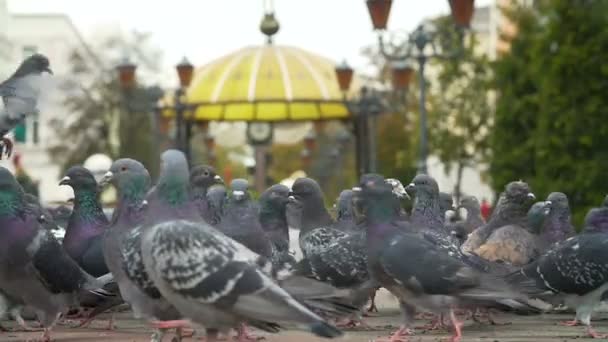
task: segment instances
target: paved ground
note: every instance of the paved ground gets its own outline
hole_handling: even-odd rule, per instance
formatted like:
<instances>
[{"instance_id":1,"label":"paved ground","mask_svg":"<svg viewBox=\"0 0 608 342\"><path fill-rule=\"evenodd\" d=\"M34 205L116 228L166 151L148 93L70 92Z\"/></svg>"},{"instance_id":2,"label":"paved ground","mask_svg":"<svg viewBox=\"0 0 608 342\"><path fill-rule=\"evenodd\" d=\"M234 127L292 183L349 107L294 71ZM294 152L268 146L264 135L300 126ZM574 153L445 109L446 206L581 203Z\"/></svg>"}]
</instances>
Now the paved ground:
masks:
<instances>
[{"instance_id":1,"label":"paved ground","mask_svg":"<svg viewBox=\"0 0 608 342\"><path fill-rule=\"evenodd\" d=\"M549 314L533 316L518 316L510 314L501 313L496 315L496 320L500 322L509 322L513 324L501 326L494 326L487 324L480 324L469 321L465 324L463 341L504 342L552 342L573 341L584 337L584 329L580 327L566 327L557 325L557 322L573 318L572 314ZM148 341L151 331L143 322L132 319L130 312L116 314L116 329L112 331L103 330L108 323L104 321L95 322L87 329L75 329L64 326L58 326L54 331L53 340L64 342L93 342L106 341L123 342ZM367 322L373 329L372 331L356 330L347 331L344 337L340 340L352 342L367 342L386 335L397 328L400 320L400 316L390 295L382 294L379 301L380 313L375 317L368 318ZM305 332L290 331L275 335L265 335L265 342L318 342L327 340L318 339ZM446 330L432 331L426 331L422 329L416 329L417 335L411 338L412 342L427 342L445 340L450 335ZM12 342L34 340L40 336L39 332L31 333L0 333L0 341ZM599 332L608 333L608 315L604 313L595 316L594 325ZM4 322L3 325L13 327L15 322ZM173 334L165 336L164 341L171 341ZM416 325L422 325L428 321L418 320ZM195 337L183 341L196 341L201 340Z\"/></svg>"}]
</instances>

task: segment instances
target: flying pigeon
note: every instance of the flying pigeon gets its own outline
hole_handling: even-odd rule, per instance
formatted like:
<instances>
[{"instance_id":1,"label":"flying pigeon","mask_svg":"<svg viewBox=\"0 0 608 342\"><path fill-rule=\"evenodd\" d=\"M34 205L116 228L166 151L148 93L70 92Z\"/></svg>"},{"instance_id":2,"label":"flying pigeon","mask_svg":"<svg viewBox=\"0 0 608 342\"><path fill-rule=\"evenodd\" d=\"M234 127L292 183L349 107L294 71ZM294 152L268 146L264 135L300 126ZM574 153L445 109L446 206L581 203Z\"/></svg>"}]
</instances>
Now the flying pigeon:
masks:
<instances>
[{"instance_id":1,"label":"flying pigeon","mask_svg":"<svg viewBox=\"0 0 608 342\"><path fill-rule=\"evenodd\" d=\"M111 275L97 279L86 273L67 254L55 239L51 232L43 228L37 218L28 207L25 201L23 190L10 172L4 168L0 168L0 196L3 200L0 205L0 290L19 304L34 308L41 324L44 328L43 341L50 341L51 330L61 313L65 312L70 305L76 304L78 295L86 291L97 290L111 280Z\"/></svg>"},{"instance_id":2,"label":"flying pigeon","mask_svg":"<svg viewBox=\"0 0 608 342\"><path fill-rule=\"evenodd\" d=\"M455 330L452 341L461 341L461 325L454 313L454 308L461 306L463 303L513 300L524 301L528 298L517 292L509 285L495 276L477 271L419 235L405 231L396 224L394 212L390 211L391 189L381 176L361 181L361 186L367 223L368 258L371 277L398 298L405 318L405 324L390 338L395 341L410 334L409 326L414 308L420 308L437 313L448 313ZM415 194L419 196L418 186Z\"/></svg>"},{"instance_id":3,"label":"flying pigeon","mask_svg":"<svg viewBox=\"0 0 608 342\"><path fill-rule=\"evenodd\" d=\"M158 290L150 280L144 266L141 254L141 226L149 212L145 198L150 186L151 181L149 173L141 163L135 160L126 158L115 160L110 169L104 176L100 183L105 184L111 183L116 189L118 201L114 216L103 241L103 250L106 263L113 275L125 302L129 303L136 318L144 318L152 321L152 325L156 328L151 341L160 342L167 329L172 328L182 329L184 325L181 321L182 316L172 305L163 298Z\"/></svg>"},{"instance_id":4,"label":"flying pigeon","mask_svg":"<svg viewBox=\"0 0 608 342\"><path fill-rule=\"evenodd\" d=\"M205 326L207 333L207 341L215 341L219 332L224 332L245 322L268 332L277 332L281 327L279 323L293 323L306 326L315 334L324 337L338 337L342 333L307 308L274 282L264 270L272 269L272 265L262 256L258 255L205 223L201 218L197 218L196 208L189 203L187 162L182 152L168 149L161 157L161 175L155 191L148 196L150 214L146 220L141 242L143 262L148 273L164 297L176 306L183 315ZM245 191L233 184L232 191ZM246 196L238 192L236 196Z\"/></svg>"},{"instance_id":5,"label":"flying pigeon","mask_svg":"<svg viewBox=\"0 0 608 342\"><path fill-rule=\"evenodd\" d=\"M608 338L608 335L599 334L592 328L590 319L593 312L599 304L608 287L608 234L604 233L583 232L583 233L556 244L536 261L524 267L519 271L509 276L512 281L528 280L539 289L550 293L562 300L567 306L576 310L576 317L574 321L563 323L570 326L584 324L590 336L596 338Z\"/></svg>"},{"instance_id":6,"label":"flying pigeon","mask_svg":"<svg viewBox=\"0 0 608 342\"><path fill-rule=\"evenodd\" d=\"M13 74L7 79L0 84L0 95L3 105L0 109L0 160L3 154L10 156L12 152L13 143L6 136L17 124L22 123L25 117L29 115L37 115L39 111L37 107L38 98L40 93L40 76L42 72L47 72L52 74L50 67L48 58L41 54L34 54L24 60Z\"/></svg>"},{"instance_id":7,"label":"flying pigeon","mask_svg":"<svg viewBox=\"0 0 608 342\"><path fill-rule=\"evenodd\" d=\"M252 200L249 191L249 185L246 179L234 179L231 183L227 198L223 208L223 213L219 223L215 225L218 230L260 255L270 258L272 257L272 244L262 227L259 220L259 210L256 203Z\"/></svg>"},{"instance_id":8,"label":"flying pigeon","mask_svg":"<svg viewBox=\"0 0 608 342\"><path fill-rule=\"evenodd\" d=\"M585 217L583 229L584 231L593 232L608 232L608 194L604 200L601 207L597 208L593 208L589 211Z\"/></svg>"},{"instance_id":9,"label":"flying pigeon","mask_svg":"<svg viewBox=\"0 0 608 342\"><path fill-rule=\"evenodd\" d=\"M212 215L209 209L209 205L207 201L207 193L209 188L214 185L223 183L221 176L217 175L215 170L213 167L206 165L199 165L192 168L190 175L191 197L196 204L202 217L209 223L213 224L211 216Z\"/></svg>"},{"instance_id":10,"label":"flying pigeon","mask_svg":"<svg viewBox=\"0 0 608 342\"><path fill-rule=\"evenodd\" d=\"M470 253L475 251L482 246L495 230L508 225L513 225L521 227L525 226L527 220L526 216L532 202L535 198L527 183L520 181L515 181L506 185L505 190L500 196L497 204L487 224L477 229L473 232L461 247L463 252Z\"/></svg>"},{"instance_id":11,"label":"flying pigeon","mask_svg":"<svg viewBox=\"0 0 608 342\"><path fill-rule=\"evenodd\" d=\"M574 236L576 233L575 229L571 222L571 213L568 198L564 193L558 192L552 192L547 197L546 201L550 202L551 206L550 212L541 229L540 234L540 242L542 245L542 252L552 244L563 241L570 237Z\"/></svg>"}]
</instances>

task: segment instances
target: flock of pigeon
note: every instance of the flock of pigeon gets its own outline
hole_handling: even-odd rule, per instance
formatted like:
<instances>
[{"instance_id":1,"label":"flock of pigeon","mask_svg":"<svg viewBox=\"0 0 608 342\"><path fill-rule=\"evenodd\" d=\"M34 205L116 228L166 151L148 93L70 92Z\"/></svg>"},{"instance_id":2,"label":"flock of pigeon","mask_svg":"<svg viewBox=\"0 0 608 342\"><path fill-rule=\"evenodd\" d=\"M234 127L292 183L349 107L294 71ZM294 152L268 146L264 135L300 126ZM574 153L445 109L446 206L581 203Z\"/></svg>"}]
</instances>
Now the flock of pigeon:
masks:
<instances>
[{"instance_id":1,"label":"flock of pigeon","mask_svg":"<svg viewBox=\"0 0 608 342\"><path fill-rule=\"evenodd\" d=\"M522 314L540 313L562 304L575 310L576 318L567 325L584 324L590 337L604 337L591 328L590 315L608 292L608 200L588 213L580 234L572 227L568 199L564 193L552 192L545 201L537 202L528 185L520 181L507 184L488 223L482 219L477 199L466 195L454 209L451 195L440 192L436 181L426 174L417 175L408 186L374 173L362 176L358 185L341 193L337 201L335 218L327 211L321 186L311 178L298 178L291 188L273 184L256 201L250 196L247 180L237 179L226 185L210 166L199 165L190 169L183 152L168 149L161 155L161 172L155 186L143 164L133 159L117 159L99 184L88 170L78 165L69 169L60 183L74 189L74 207L67 213L66 234L61 242L51 233L67 210L50 212L42 207L36 197L25 193L9 170L0 167L0 311L13 317L22 329L33 330L21 316L24 309L34 311L46 342L50 340L52 326L69 316L81 318L79 326L85 326L101 313L128 303L135 317L149 321L154 330L151 341L160 341L169 329L176 329L174 341L193 334L192 323L203 325L209 342L236 329L238 341L255 340L248 326L272 333L298 326L318 336L332 338L343 335L339 328L362 324L362 312L379 288L384 288L397 298L403 315L403 325L387 339L392 342L408 340L416 313L433 315L432 327L442 326L446 315L453 332L452 341L461 341L462 314L476 320L484 314L491 323L490 309L510 310ZM4 108L0 116L2 137L25 116L35 112L37 94L31 92L29 77L50 70L48 60L40 54L28 58L11 77L0 85ZM99 201L100 190L111 183L118 192L118 204L109 219ZM463 209L467 212L465 220L447 220L446 212ZM290 226L299 230L296 254L290 247ZM0 152L10 153L11 142L3 137ZM404 210L403 201L413 201L411 213Z\"/></svg>"}]
</instances>

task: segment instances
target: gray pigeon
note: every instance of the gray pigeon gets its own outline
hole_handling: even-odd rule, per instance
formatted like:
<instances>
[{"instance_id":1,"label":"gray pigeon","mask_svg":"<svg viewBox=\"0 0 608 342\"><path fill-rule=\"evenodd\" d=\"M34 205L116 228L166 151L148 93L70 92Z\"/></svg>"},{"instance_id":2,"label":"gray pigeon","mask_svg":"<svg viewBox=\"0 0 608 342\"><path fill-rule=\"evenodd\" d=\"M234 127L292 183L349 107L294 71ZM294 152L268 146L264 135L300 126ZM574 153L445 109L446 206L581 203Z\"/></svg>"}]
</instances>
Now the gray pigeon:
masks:
<instances>
[{"instance_id":1,"label":"gray pigeon","mask_svg":"<svg viewBox=\"0 0 608 342\"><path fill-rule=\"evenodd\" d=\"M418 174L406 188L415 193L415 197L410 220L414 227L425 228L438 232L444 232L444 217L441 210L438 183L431 177L424 174Z\"/></svg>"},{"instance_id":2,"label":"gray pigeon","mask_svg":"<svg viewBox=\"0 0 608 342\"><path fill-rule=\"evenodd\" d=\"M0 272L0 290L15 303L34 308L40 322L44 329L43 341L51 341L50 331L61 314L65 312L69 306L77 304L77 297L85 291L98 290L111 279L111 275L96 279L84 272L66 253L55 239L51 232L43 228L35 215L26 204L23 190L10 172L4 168L0 168L0 195L3 199L0 206Z\"/></svg>"},{"instance_id":3,"label":"gray pigeon","mask_svg":"<svg viewBox=\"0 0 608 342\"><path fill-rule=\"evenodd\" d=\"M548 195L546 200L551 203L551 207L549 215L544 223L540 233L540 241L542 245L542 252L552 244L563 241L575 235L576 233L575 229L571 222L571 213L568 198L564 193L558 192L553 192Z\"/></svg>"},{"instance_id":4,"label":"gray pigeon","mask_svg":"<svg viewBox=\"0 0 608 342\"><path fill-rule=\"evenodd\" d=\"M459 204L459 208L465 209L467 214L464 223L464 227L467 234L469 234L486 223L481 213L480 203L476 197L471 195L463 196Z\"/></svg>"},{"instance_id":5,"label":"gray pigeon","mask_svg":"<svg viewBox=\"0 0 608 342\"><path fill-rule=\"evenodd\" d=\"M172 305L163 298L158 290L150 280L144 267L141 252L141 225L149 212L145 198L151 182L149 173L143 165L134 159L120 159L115 161L100 183L111 183L117 190L118 203L108 233L104 235L103 248L105 260L117 283L124 301L130 304L135 318L145 318L151 320L161 320L152 323L157 329L152 337L152 341L162 341L162 337L170 326L161 321L179 321L182 316ZM178 323L172 327L181 329L183 325Z\"/></svg>"},{"instance_id":6,"label":"gray pigeon","mask_svg":"<svg viewBox=\"0 0 608 342\"><path fill-rule=\"evenodd\" d=\"M510 281L518 282L527 281L532 285L545 292L545 297L538 295L543 299L563 301L565 305L576 310L576 317L574 321L564 322L564 325L574 326L583 323L586 327L588 335L594 338L608 338L608 335L598 333L591 327L591 316L594 310L598 307L603 296L608 289L608 241L608 234L604 233L588 232L584 231L580 234L555 244L536 261L509 276Z\"/></svg>"},{"instance_id":7,"label":"gray pigeon","mask_svg":"<svg viewBox=\"0 0 608 342\"><path fill-rule=\"evenodd\" d=\"M287 221L286 210L289 199L289 195L290 189L286 186L281 184L277 184L272 186L263 192L259 199L259 221L263 229L273 246L272 250L273 254L271 260L278 266L283 264L290 268L294 267L296 263L295 258L291 255L289 250L290 244L289 229Z\"/></svg>"},{"instance_id":8,"label":"gray pigeon","mask_svg":"<svg viewBox=\"0 0 608 342\"><path fill-rule=\"evenodd\" d=\"M474 252L480 248L492 234L495 230L508 225L514 225L520 227L525 227L527 219L527 213L532 202L535 198L527 183L520 181L516 181L506 185L505 190L500 196L497 204L487 224L479 228L472 232L461 248L463 252L468 253ZM492 257L493 251L488 250L488 255L490 260L499 258L497 257ZM516 263L525 262L522 258L517 258ZM510 253L506 252L505 256Z\"/></svg>"},{"instance_id":9,"label":"gray pigeon","mask_svg":"<svg viewBox=\"0 0 608 342\"><path fill-rule=\"evenodd\" d=\"M460 341L462 324L456 318L452 308L471 303L482 303L490 301L528 301L527 297L518 293L510 285L496 277L476 270L450 255L444 250L417 234L407 232L397 225L394 212L385 208L390 208L391 189L380 176L360 182L367 221L368 255L370 274L374 279L398 298L405 318L404 324L391 338L395 340L410 334L411 315L416 307L436 313L448 313L455 331L452 341ZM416 196L420 191L416 189Z\"/></svg>"},{"instance_id":10,"label":"gray pigeon","mask_svg":"<svg viewBox=\"0 0 608 342\"><path fill-rule=\"evenodd\" d=\"M353 201L355 196L353 191L349 189L342 191L336 201L335 207L336 211L336 228L347 232L356 229L358 226L357 221L357 217Z\"/></svg>"},{"instance_id":11,"label":"gray pigeon","mask_svg":"<svg viewBox=\"0 0 608 342\"><path fill-rule=\"evenodd\" d=\"M17 124L22 123L26 116L38 114L37 104L40 91L40 81L39 77L42 72L47 72L52 74L47 57L40 54L35 54L25 59L13 74L7 79L0 84L0 94L3 106L0 110L0 134L1 138L0 147L0 159L3 154L10 156L13 144L5 135L13 129Z\"/></svg>"},{"instance_id":12,"label":"gray pigeon","mask_svg":"<svg viewBox=\"0 0 608 342\"><path fill-rule=\"evenodd\" d=\"M259 210L256 203L251 199L248 182L244 179L234 179L231 183L228 195L223 208L223 212L220 222L215 226L218 230L260 255L270 258L272 257L272 245L259 220Z\"/></svg>"},{"instance_id":13,"label":"gray pigeon","mask_svg":"<svg viewBox=\"0 0 608 342\"><path fill-rule=\"evenodd\" d=\"M593 208L589 211L585 217L583 230L590 232L608 232L608 194L604 200L601 207L597 208Z\"/></svg>"},{"instance_id":14,"label":"gray pigeon","mask_svg":"<svg viewBox=\"0 0 608 342\"><path fill-rule=\"evenodd\" d=\"M222 178L218 175L212 166L204 165L199 165L192 168L190 175L191 197L196 204L202 217L209 223L213 224L212 220L213 220L211 211L209 208L209 204L207 200L207 192L210 187L217 184L223 184Z\"/></svg>"},{"instance_id":15,"label":"gray pigeon","mask_svg":"<svg viewBox=\"0 0 608 342\"><path fill-rule=\"evenodd\" d=\"M199 218L195 207L188 202L188 173L187 162L182 152L168 149L161 157L161 175L155 191L148 196L150 214L144 224L145 230L142 234L142 257L149 275L164 297L176 306L183 315L205 326L207 333L207 341L216 341L218 332L225 332L245 322L268 332L277 332L281 327L279 323L293 323L306 326L315 334L325 337L336 337L341 335L340 331L328 324L320 317L312 312L273 281L264 270L273 268L264 257L260 256L216 230Z\"/></svg>"},{"instance_id":16,"label":"gray pigeon","mask_svg":"<svg viewBox=\"0 0 608 342\"><path fill-rule=\"evenodd\" d=\"M453 196L449 193L444 192L440 192L439 195L439 203L440 211L445 220L445 218L448 211L453 211L455 210L454 205Z\"/></svg>"},{"instance_id":17,"label":"gray pigeon","mask_svg":"<svg viewBox=\"0 0 608 342\"><path fill-rule=\"evenodd\" d=\"M224 185L218 185L220 184L211 186L208 190L206 197L207 206L206 215L207 213L207 218L204 217L207 222L213 226L219 224L224 214L224 208L227 196L227 191Z\"/></svg>"}]
</instances>

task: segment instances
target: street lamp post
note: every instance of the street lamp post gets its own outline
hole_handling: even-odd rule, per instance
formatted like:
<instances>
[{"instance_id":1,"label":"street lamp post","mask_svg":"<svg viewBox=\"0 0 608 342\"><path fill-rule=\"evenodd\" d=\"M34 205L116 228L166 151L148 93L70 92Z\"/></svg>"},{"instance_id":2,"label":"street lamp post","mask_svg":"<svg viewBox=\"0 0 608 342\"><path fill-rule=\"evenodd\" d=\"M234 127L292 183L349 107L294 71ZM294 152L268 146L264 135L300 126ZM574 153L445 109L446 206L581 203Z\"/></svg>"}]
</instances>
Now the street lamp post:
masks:
<instances>
[{"instance_id":1,"label":"street lamp post","mask_svg":"<svg viewBox=\"0 0 608 342\"><path fill-rule=\"evenodd\" d=\"M379 96L374 91L362 86L360 96L355 100L349 100L344 95L344 102L353 116L353 131L355 138L355 148L357 172L359 177L366 173L373 173L377 172L377 154L376 117L384 110ZM336 74L341 91L345 94L348 90L352 81L353 71L345 61L335 67Z\"/></svg>"},{"instance_id":2,"label":"street lamp post","mask_svg":"<svg viewBox=\"0 0 608 342\"><path fill-rule=\"evenodd\" d=\"M389 51L384 42L383 33L386 29L391 7L392 0L367 0L367 5L374 29L378 31L378 41L380 51L387 60L395 62L404 63L410 60L415 60L418 64L420 91L420 150L418 166L418 173L427 173L428 141L426 103L426 84L424 76L425 67L428 60L432 58L456 58L462 51L462 31L470 25L474 9L474 0L449 0L451 10L454 21L459 31L460 46L453 51L438 51L436 44L436 33L426 25L421 24L402 42L398 43ZM397 70L393 69L393 77Z\"/></svg>"},{"instance_id":3,"label":"street lamp post","mask_svg":"<svg viewBox=\"0 0 608 342\"><path fill-rule=\"evenodd\" d=\"M174 103L176 115L176 147L184 153L189 163L193 162L192 160L190 144L192 131L192 118L185 119L184 114L187 108L187 107L183 100L186 91L192 80L193 76L194 66L184 57L180 63L176 65L176 69L180 83L175 92L175 103Z\"/></svg>"}]
</instances>

